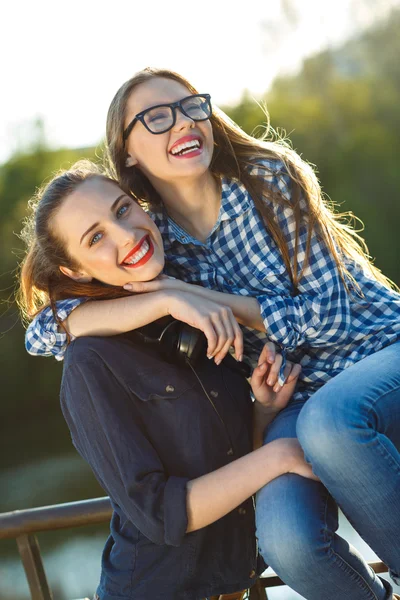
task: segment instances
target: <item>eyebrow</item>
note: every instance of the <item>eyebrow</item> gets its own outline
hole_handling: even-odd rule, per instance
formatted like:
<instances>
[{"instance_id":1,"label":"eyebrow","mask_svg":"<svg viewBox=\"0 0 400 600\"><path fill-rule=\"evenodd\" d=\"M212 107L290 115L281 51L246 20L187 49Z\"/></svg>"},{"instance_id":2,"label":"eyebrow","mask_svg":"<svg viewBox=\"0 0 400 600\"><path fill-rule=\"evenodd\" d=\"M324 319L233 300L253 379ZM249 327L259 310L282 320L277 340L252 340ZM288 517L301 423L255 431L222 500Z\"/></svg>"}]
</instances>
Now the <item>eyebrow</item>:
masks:
<instances>
[{"instance_id":1,"label":"eyebrow","mask_svg":"<svg viewBox=\"0 0 400 600\"><path fill-rule=\"evenodd\" d=\"M81 245L83 240L91 231L99 226L99 222L97 222L92 225L85 231L81 237L80 241L80 245ZM123 193L115 199L113 203L110 208L110 212L113 212L116 207L118 203L122 198L123 198L128 196L124 193Z\"/></svg>"}]
</instances>

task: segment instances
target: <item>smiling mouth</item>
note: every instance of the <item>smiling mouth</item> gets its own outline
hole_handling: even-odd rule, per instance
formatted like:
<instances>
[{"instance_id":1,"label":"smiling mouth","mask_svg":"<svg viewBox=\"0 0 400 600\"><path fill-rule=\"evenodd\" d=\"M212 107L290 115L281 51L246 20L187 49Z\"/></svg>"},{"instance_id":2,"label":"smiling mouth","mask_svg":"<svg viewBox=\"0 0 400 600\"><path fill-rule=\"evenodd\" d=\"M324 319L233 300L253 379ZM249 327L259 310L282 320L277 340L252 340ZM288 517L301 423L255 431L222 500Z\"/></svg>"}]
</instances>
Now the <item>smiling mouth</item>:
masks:
<instances>
[{"instance_id":1,"label":"smiling mouth","mask_svg":"<svg viewBox=\"0 0 400 600\"><path fill-rule=\"evenodd\" d=\"M177 145L170 149L170 153L174 156L182 156L191 152L198 150L202 147L201 141L198 139L194 139Z\"/></svg>"},{"instance_id":2,"label":"smiling mouth","mask_svg":"<svg viewBox=\"0 0 400 600\"><path fill-rule=\"evenodd\" d=\"M131 268L135 268L141 266L147 262L151 257L154 253L154 246L149 236L147 234L139 243L125 258L121 265L125 267Z\"/></svg>"}]
</instances>

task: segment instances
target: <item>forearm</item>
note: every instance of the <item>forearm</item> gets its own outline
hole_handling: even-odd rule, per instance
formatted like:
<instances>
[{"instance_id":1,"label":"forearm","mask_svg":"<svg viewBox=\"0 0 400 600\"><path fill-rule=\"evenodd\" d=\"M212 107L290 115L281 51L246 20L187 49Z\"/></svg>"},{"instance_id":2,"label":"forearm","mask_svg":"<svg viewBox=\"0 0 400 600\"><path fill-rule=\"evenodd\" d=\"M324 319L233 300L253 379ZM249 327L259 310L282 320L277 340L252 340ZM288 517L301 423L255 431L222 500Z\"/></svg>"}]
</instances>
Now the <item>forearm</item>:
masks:
<instances>
[{"instance_id":1,"label":"forearm","mask_svg":"<svg viewBox=\"0 0 400 600\"><path fill-rule=\"evenodd\" d=\"M213 290L197 285L188 283L172 278L164 278L161 280L154 280L150 282L131 282L125 285L124 288L133 292L148 293L161 289L167 290L170 289L176 291L189 293L193 294L199 298L203 298L223 306L228 306L232 311L237 321L243 325L264 332L266 331L265 324L261 314L261 308L257 299L251 297L224 293Z\"/></svg>"},{"instance_id":2,"label":"forearm","mask_svg":"<svg viewBox=\"0 0 400 600\"><path fill-rule=\"evenodd\" d=\"M230 307L234 315L239 323L245 326L250 327L259 331L265 331L265 325L262 318L260 310L260 306L257 299L248 296L244 296L233 294L223 293L196 285L191 285L190 288L194 290L196 294L218 303L218 304Z\"/></svg>"},{"instance_id":3,"label":"forearm","mask_svg":"<svg viewBox=\"0 0 400 600\"><path fill-rule=\"evenodd\" d=\"M272 422L279 412L279 410L273 409L269 407L266 407L256 400L253 404L253 445L254 449L260 448L263 444L263 440L266 427Z\"/></svg>"},{"instance_id":4,"label":"forearm","mask_svg":"<svg viewBox=\"0 0 400 600\"><path fill-rule=\"evenodd\" d=\"M89 336L111 336L126 332L143 326L167 315L168 311L167 292L158 291L145 294L139 294L111 300L93 301L86 302L72 311L64 323L67 329L74 337Z\"/></svg>"},{"instance_id":5,"label":"forearm","mask_svg":"<svg viewBox=\"0 0 400 600\"><path fill-rule=\"evenodd\" d=\"M279 444L281 440L277 440L213 472L190 481L187 486L187 502L188 524L187 532L197 530L210 524L222 517L235 508L270 481L289 471L293 457L290 452Z\"/></svg>"}]
</instances>

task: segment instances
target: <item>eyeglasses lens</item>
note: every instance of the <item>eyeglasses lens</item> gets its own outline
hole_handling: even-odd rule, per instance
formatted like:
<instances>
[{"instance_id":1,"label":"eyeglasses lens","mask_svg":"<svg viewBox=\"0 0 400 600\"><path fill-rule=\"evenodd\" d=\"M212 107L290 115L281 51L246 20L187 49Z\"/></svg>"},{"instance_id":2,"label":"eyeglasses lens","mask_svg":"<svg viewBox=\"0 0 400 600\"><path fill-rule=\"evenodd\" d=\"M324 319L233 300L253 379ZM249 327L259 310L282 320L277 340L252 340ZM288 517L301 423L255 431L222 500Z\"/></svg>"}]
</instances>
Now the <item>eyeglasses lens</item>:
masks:
<instances>
[{"instance_id":1,"label":"eyeglasses lens","mask_svg":"<svg viewBox=\"0 0 400 600\"><path fill-rule=\"evenodd\" d=\"M144 116L147 127L154 133L161 133L171 128L174 120L173 108L167 105L148 110ZM183 100L180 105L183 113L188 117L195 121L207 120L211 114L211 106L208 98L201 96L192 96Z\"/></svg>"},{"instance_id":2,"label":"eyeglasses lens","mask_svg":"<svg viewBox=\"0 0 400 600\"><path fill-rule=\"evenodd\" d=\"M144 117L146 124L151 131L156 133L160 133L167 130L172 126L173 120L173 113L171 107L166 106L155 108L147 112Z\"/></svg>"},{"instance_id":3,"label":"eyeglasses lens","mask_svg":"<svg viewBox=\"0 0 400 600\"><path fill-rule=\"evenodd\" d=\"M183 110L186 114L188 116L194 120L205 120L210 117L211 111L210 103L206 97L198 96L195 96L184 99L181 104Z\"/></svg>"}]
</instances>

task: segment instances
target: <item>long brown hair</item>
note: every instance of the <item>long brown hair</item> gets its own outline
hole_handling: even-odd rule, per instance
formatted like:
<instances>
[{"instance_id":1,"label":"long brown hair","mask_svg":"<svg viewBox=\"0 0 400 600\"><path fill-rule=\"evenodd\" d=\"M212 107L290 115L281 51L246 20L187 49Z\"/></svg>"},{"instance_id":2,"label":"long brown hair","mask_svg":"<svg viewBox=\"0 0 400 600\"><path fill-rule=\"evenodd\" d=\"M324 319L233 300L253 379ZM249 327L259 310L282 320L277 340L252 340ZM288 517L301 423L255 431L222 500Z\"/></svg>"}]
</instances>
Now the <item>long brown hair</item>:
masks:
<instances>
[{"instance_id":1,"label":"long brown hair","mask_svg":"<svg viewBox=\"0 0 400 600\"><path fill-rule=\"evenodd\" d=\"M89 283L75 281L62 273L59 267L63 266L78 271L79 266L68 253L64 241L55 235L52 225L53 219L65 199L86 181L96 177L119 185L116 181L104 175L95 164L85 160L77 163L68 170L57 173L48 184L41 188L29 202L30 214L25 220L20 236L26 244L27 251L21 266L17 299L24 321L29 321L41 310L49 304L52 308L56 321L61 324L56 312L56 301L74 297L86 297L90 299L110 299L130 295L122 288L107 285L95 280Z\"/></svg>"},{"instance_id":2,"label":"long brown hair","mask_svg":"<svg viewBox=\"0 0 400 600\"><path fill-rule=\"evenodd\" d=\"M373 265L365 242L352 227L355 217L351 212L336 213L331 202L324 197L314 170L292 149L287 141L278 138L271 128L267 127L264 135L258 139L247 134L222 111L215 108L211 117L215 146L214 153L210 169L214 176L219 178L223 176L239 180L247 189L282 254L295 294L299 282L308 264L311 240L314 230L320 236L331 252L347 289L349 280L361 296L362 291L345 266L349 259L356 262L375 279L387 287L397 289L396 285ZM192 93L199 93L185 78L174 72L162 69L145 68L121 86L114 97L108 111L106 131L106 154L108 172L118 181L125 192L129 192L154 211L162 200L150 182L138 168L126 166L127 153L123 139L123 133L128 99L137 86L156 77L174 80L183 85ZM256 177L249 172L257 159L281 160L291 180L291 201L268 184L268 178ZM272 209L265 201L266 196L271 202L289 206L293 210L296 224L295 251L292 260L283 232L275 221ZM301 224L306 224L308 233L305 259L299 273L297 251ZM305 203L305 210L301 208L301 196Z\"/></svg>"}]
</instances>

